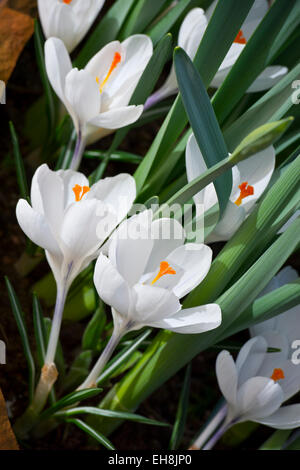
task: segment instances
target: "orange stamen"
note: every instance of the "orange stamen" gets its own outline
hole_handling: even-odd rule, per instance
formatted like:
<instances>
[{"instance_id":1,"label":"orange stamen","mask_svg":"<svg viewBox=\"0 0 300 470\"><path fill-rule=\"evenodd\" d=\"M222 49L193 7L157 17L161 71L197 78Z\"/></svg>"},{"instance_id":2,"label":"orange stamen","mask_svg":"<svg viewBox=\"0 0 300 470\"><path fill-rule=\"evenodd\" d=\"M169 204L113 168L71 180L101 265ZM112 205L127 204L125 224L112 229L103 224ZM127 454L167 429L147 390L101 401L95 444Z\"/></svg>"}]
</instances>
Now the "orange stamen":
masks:
<instances>
[{"instance_id":1,"label":"orange stamen","mask_svg":"<svg viewBox=\"0 0 300 470\"><path fill-rule=\"evenodd\" d=\"M246 44L246 40L242 31L243 30L239 30L239 31L234 41L234 43L245 44Z\"/></svg>"},{"instance_id":2,"label":"orange stamen","mask_svg":"<svg viewBox=\"0 0 300 470\"><path fill-rule=\"evenodd\" d=\"M100 86L100 93L102 93L104 85L105 85L113 71L121 61L121 54L117 52L114 55L114 57L109 70L104 80L103 80L100 85L99 77L96 77L96 81Z\"/></svg>"},{"instance_id":3,"label":"orange stamen","mask_svg":"<svg viewBox=\"0 0 300 470\"><path fill-rule=\"evenodd\" d=\"M275 382L279 380L284 379L285 377L283 370L280 368L275 368L273 372L271 377L269 377L275 381Z\"/></svg>"},{"instance_id":4,"label":"orange stamen","mask_svg":"<svg viewBox=\"0 0 300 470\"><path fill-rule=\"evenodd\" d=\"M167 274L176 274L176 271L170 266L168 262L164 261L163 260L160 264L160 267L159 272L152 282L151 281L151 285L152 285L156 282L163 276Z\"/></svg>"},{"instance_id":5,"label":"orange stamen","mask_svg":"<svg viewBox=\"0 0 300 470\"><path fill-rule=\"evenodd\" d=\"M235 204L239 206L242 204L242 200L247 197L254 194L254 187L248 184L248 182L242 182L239 186L240 191L240 195L239 196L235 202Z\"/></svg>"},{"instance_id":6,"label":"orange stamen","mask_svg":"<svg viewBox=\"0 0 300 470\"><path fill-rule=\"evenodd\" d=\"M63 0L63 3L68 4L69 4L73 1L71 0Z\"/></svg>"},{"instance_id":7,"label":"orange stamen","mask_svg":"<svg viewBox=\"0 0 300 470\"><path fill-rule=\"evenodd\" d=\"M77 184L72 188L72 189L75 195L75 200L76 202L80 201L85 194L89 191L90 191L90 188L87 186L81 186Z\"/></svg>"}]
</instances>

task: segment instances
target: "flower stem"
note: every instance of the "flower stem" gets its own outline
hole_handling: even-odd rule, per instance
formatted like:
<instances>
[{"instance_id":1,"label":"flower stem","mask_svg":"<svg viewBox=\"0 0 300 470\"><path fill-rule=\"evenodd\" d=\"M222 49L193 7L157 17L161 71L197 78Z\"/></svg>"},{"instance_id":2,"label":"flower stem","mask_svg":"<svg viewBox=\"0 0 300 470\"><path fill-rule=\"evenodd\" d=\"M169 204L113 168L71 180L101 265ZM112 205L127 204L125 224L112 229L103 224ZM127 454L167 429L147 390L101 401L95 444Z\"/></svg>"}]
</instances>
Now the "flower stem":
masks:
<instances>
[{"instance_id":1,"label":"flower stem","mask_svg":"<svg viewBox=\"0 0 300 470\"><path fill-rule=\"evenodd\" d=\"M200 450L205 443L218 426L219 426L224 419L226 415L227 411L227 404L225 403L217 412L213 417L208 423L200 434L190 447L190 450ZM224 403L223 399L222 402Z\"/></svg>"},{"instance_id":2,"label":"flower stem","mask_svg":"<svg viewBox=\"0 0 300 470\"><path fill-rule=\"evenodd\" d=\"M85 380L77 389L78 390L86 389L96 387L96 383L99 376L105 366L113 353L124 333L123 330L121 332L114 329L113 333L109 341L106 346L95 365L88 376Z\"/></svg>"},{"instance_id":3,"label":"flower stem","mask_svg":"<svg viewBox=\"0 0 300 470\"><path fill-rule=\"evenodd\" d=\"M227 430L228 430L232 423L225 422L216 432L207 443L203 448L203 450L211 450L214 446L219 440Z\"/></svg>"},{"instance_id":4,"label":"flower stem","mask_svg":"<svg viewBox=\"0 0 300 470\"><path fill-rule=\"evenodd\" d=\"M45 364L49 364L54 363L54 360L56 352L61 325L64 307L66 299L67 293L67 289L65 286L62 290L58 285L56 301L51 329L47 350L45 358Z\"/></svg>"},{"instance_id":5,"label":"flower stem","mask_svg":"<svg viewBox=\"0 0 300 470\"><path fill-rule=\"evenodd\" d=\"M70 169L75 170L79 168L84 150L85 148L85 140L82 135L82 131L79 129L77 137L76 144L74 152L70 166Z\"/></svg>"}]
</instances>

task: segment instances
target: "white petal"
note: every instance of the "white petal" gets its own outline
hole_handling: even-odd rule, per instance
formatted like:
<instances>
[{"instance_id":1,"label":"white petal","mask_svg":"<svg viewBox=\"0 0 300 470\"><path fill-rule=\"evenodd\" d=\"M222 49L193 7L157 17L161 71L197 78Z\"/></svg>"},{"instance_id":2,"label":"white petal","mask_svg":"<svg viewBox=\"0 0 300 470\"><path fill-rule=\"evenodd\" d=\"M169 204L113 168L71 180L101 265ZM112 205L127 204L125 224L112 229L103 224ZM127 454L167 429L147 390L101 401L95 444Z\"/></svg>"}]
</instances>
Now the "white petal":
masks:
<instances>
[{"instance_id":1,"label":"white petal","mask_svg":"<svg viewBox=\"0 0 300 470\"><path fill-rule=\"evenodd\" d=\"M279 408L283 400L283 393L279 384L268 378L264 377L252 377L245 382L238 390L237 403L237 408L238 418L244 421L263 418L272 414Z\"/></svg>"},{"instance_id":2,"label":"white petal","mask_svg":"<svg viewBox=\"0 0 300 470\"><path fill-rule=\"evenodd\" d=\"M67 251L66 255L72 259L70 260L76 259L77 260L93 254L99 246L103 243L103 239L99 238L99 231L97 226L107 219L108 215L103 204L95 199L91 200L86 199L81 201L76 202L69 207L66 212L61 230L61 238L65 245Z\"/></svg>"},{"instance_id":3,"label":"white petal","mask_svg":"<svg viewBox=\"0 0 300 470\"><path fill-rule=\"evenodd\" d=\"M216 362L216 374L218 382L219 387L224 397L229 404L233 406L235 405L237 397L237 390L238 376L236 366L234 361L231 355L228 351L224 350L218 356Z\"/></svg>"},{"instance_id":4,"label":"white petal","mask_svg":"<svg viewBox=\"0 0 300 470\"><path fill-rule=\"evenodd\" d=\"M276 331L272 331L269 330L262 333L262 335L268 344L268 348L275 348L281 350L277 352L266 353L263 362L258 370L256 375L262 376L271 377L275 368L281 367L281 364L285 362L288 357L290 345L286 336Z\"/></svg>"},{"instance_id":5,"label":"white petal","mask_svg":"<svg viewBox=\"0 0 300 470\"><path fill-rule=\"evenodd\" d=\"M126 215L129 211L136 197L136 184L134 178L128 174L120 174L116 176L104 178L93 185L86 198L95 198L105 202L106 205L112 206L112 210L118 213L117 221L120 222Z\"/></svg>"},{"instance_id":6,"label":"white petal","mask_svg":"<svg viewBox=\"0 0 300 470\"><path fill-rule=\"evenodd\" d=\"M183 270L183 274L180 278L178 282L173 288L173 292L177 297L181 298L187 294L198 285L201 283L206 276L210 268L212 259L212 252L211 248L203 244L186 244L180 247L179 247L167 256L166 261L168 261L171 266L179 267Z\"/></svg>"},{"instance_id":7,"label":"white petal","mask_svg":"<svg viewBox=\"0 0 300 470\"><path fill-rule=\"evenodd\" d=\"M16 214L18 222L20 226L23 231L33 242L52 253L56 254L61 253L55 238L44 216L45 215L40 214L33 210L26 200L20 199L17 204L16 210Z\"/></svg>"},{"instance_id":8,"label":"white petal","mask_svg":"<svg viewBox=\"0 0 300 470\"><path fill-rule=\"evenodd\" d=\"M219 241L225 241L229 240L232 236L238 229L244 221L246 216L246 212L242 206L238 206L230 201L229 201L227 205L223 215L221 219L217 224L213 231L208 237L206 241L208 243Z\"/></svg>"},{"instance_id":9,"label":"white petal","mask_svg":"<svg viewBox=\"0 0 300 470\"><path fill-rule=\"evenodd\" d=\"M65 82L65 95L73 110L77 117L79 122L82 126L100 113L100 109L101 95L96 81L87 71L83 70L73 69L67 74Z\"/></svg>"},{"instance_id":10,"label":"white petal","mask_svg":"<svg viewBox=\"0 0 300 470\"><path fill-rule=\"evenodd\" d=\"M69 170L58 170L57 173L61 179L63 184L64 190L64 207L67 208L71 204L75 202L75 194L73 189L76 185L85 186L89 186L89 182L84 174L73 170L67 169ZM82 197L85 198L87 197L88 193Z\"/></svg>"},{"instance_id":11,"label":"white petal","mask_svg":"<svg viewBox=\"0 0 300 470\"><path fill-rule=\"evenodd\" d=\"M66 99L65 94L65 81L67 74L72 70L72 64L69 55L63 42L59 38L52 37L45 42L45 63L48 77L51 84L54 90L58 96L65 105L69 112L72 111L69 104Z\"/></svg>"},{"instance_id":12,"label":"white petal","mask_svg":"<svg viewBox=\"0 0 300 470\"><path fill-rule=\"evenodd\" d=\"M273 427L276 429L292 429L300 427L300 404L292 405L281 407L271 415L258 421L262 424Z\"/></svg>"},{"instance_id":13,"label":"white petal","mask_svg":"<svg viewBox=\"0 0 300 470\"><path fill-rule=\"evenodd\" d=\"M121 54L121 61L114 70L111 74L109 80L110 80L117 74L123 60L125 60L124 53L125 53L119 41L112 41L105 46L95 55L91 59L86 66L85 69L94 79L98 78L100 85L107 75L114 59L115 52Z\"/></svg>"},{"instance_id":14,"label":"white petal","mask_svg":"<svg viewBox=\"0 0 300 470\"><path fill-rule=\"evenodd\" d=\"M269 66L256 78L252 85L248 88L247 92L257 92L266 90L272 88L276 84L286 75L288 71L287 67L281 66Z\"/></svg>"},{"instance_id":15,"label":"white petal","mask_svg":"<svg viewBox=\"0 0 300 470\"><path fill-rule=\"evenodd\" d=\"M101 113L89 121L90 124L97 127L101 127L107 129L116 129L121 128L133 123L138 120L141 115L143 111L143 105L136 106L132 105L113 109Z\"/></svg>"},{"instance_id":16,"label":"white petal","mask_svg":"<svg viewBox=\"0 0 300 470\"><path fill-rule=\"evenodd\" d=\"M186 163L186 167L188 183L201 175L207 170L207 166L197 143L193 133L189 138L186 149L186 155L185 153ZM218 201L216 192L213 183L210 183L207 187L195 195L194 198L195 204L204 204L204 211L208 210L215 205Z\"/></svg>"},{"instance_id":17,"label":"white petal","mask_svg":"<svg viewBox=\"0 0 300 470\"><path fill-rule=\"evenodd\" d=\"M181 25L178 37L178 45L184 49L191 59L193 59L199 46L201 40L203 36L207 26L207 20L205 15L203 9L199 8L195 8L189 11Z\"/></svg>"},{"instance_id":18,"label":"white petal","mask_svg":"<svg viewBox=\"0 0 300 470\"><path fill-rule=\"evenodd\" d=\"M188 334L197 334L212 330L220 326L222 320L220 307L216 304L208 304L202 306L181 310L174 315L165 318L159 322L155 322L152 326L167 329L177 333Z\"/></svg>"},{"instance_id":19,"label":"white petal","mask_svg":"<svg viewBox=\"0 0 300 470\"><path fill-rule=\"evenodd\" d=\"M105 303L109 305L126 318L128 315L130 304L130 291L128 285L108 258L101 253L95 265L94 278L94 283L100 297Z\"/></svg>"},{"instance_id":20,"label":"white petal","mask_svg":"<svg viewBox=\"0 0 300 470\"><path fill-rule=\"evenodd\" d=\"M42 164L42 165L38 167L33 176L31 186L31 192L30 196L32 207L35 211L40 213L41 214L45 213L44 212L43 203L40 192L39 179L41 173L44 175L48 174L51 170L49 169L47 164Z\"/></svg>"},{"instance_id":21,"label":"white petal","mask_svg":"<svg viewBox=\"0 0 300 470\"><path fill-rule=\"evenodd\" d=\"M172 293L164 289L140 284L136 284L133 288L135 295L135 304L134 308L135 314L134 314L137 325L142 325L155 326L157 321L158 321L165 316L171 315L177 312L181 306L178 298Z\"/></svg>"},{"instance_id":22,"label":"white petal","mask_svg":"<svg viewBox=\"0 0 300 470\"><path fill-rule=\"evenodd\" d=\"M268 346L267 341L262 337L255 337L246 342L239 352L236 362L236 365L238 373L238 382L239 386L246 382L250 378L256 375L260 367L264 360Z\"/></svg>"}]
</instances>

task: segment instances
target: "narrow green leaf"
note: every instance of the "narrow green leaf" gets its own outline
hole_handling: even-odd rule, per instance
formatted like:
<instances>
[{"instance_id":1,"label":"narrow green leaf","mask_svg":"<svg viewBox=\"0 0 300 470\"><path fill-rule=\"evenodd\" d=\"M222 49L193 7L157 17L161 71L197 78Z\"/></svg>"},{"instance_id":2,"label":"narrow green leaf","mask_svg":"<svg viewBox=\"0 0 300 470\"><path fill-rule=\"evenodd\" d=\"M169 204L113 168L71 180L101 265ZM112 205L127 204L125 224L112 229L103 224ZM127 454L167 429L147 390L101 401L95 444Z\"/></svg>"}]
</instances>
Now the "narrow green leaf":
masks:
<instances>
[{"instance_id":1,"label":"narrow green leaf","mask_svg":"<svg viewBox=\"0 0 300 470\"><path fill-rule=\"evenodd\" d=\"M96 431L84 422L78 419L74 418L65 420L69 423L75 424L75 425L98 442L105 447L110 450L115 450L115 448L111 442L102 434L101 433Z\"/></svg>"},{"instance_id":2,"label":"narrow green leaf","mask_svg":"<svg viewBox=\"0 0 300 470\"><path fill-rule=\"evenodd\" d=\"M205 32L197 52L194 59L194 64L197 70L201 72L203 83L207 87L217 71L237 34L254 1L255 0L244 0L242 3L237 0L228 0L225 2L218 2L217 6ZM187 123L187 117L180 96L178 96L163 123L149 150L134 175L136 181L138 194L140 192L153 169L158 168L161 164L167 158L184 128ZM218 47L215 49L215 38L222 36L222 41L218 42Z\"/></svg>"},{"instance_id":3,"label":"narrow green leaf","mask_svg":"<svg viewBox=\"0 0 300 470\"><path fill-rule=\"evenodd\" d=\"M294 6L296 0L291 0L288 3L276 0L251 37L220 88L217 91L212 101L219 122L223 123L226 118L254 80L264 69L267 64L268 55L276 37Z\"/></svg>"},{"instance_id":4,"label":"narrow green leaf","mask_svg":"<svg viewBox=\"0 0 300 470\"><path fill-rule=\"evenodd\" d=\"M31 352L29 340L23 315L19 301L17 296L8 278L5 276L5 281L14 317L16 321L18 329L20 334L25 356L28 365L29 379L28 383L29 387L29 399L31 403L33 396L34 392L35 380L35 366L32 353Z\"/></svg>"},{"instance_id":5,"label":"narrow green leaf","mask_svg":"<svg viewBox=\"0 0 300 470\"><path fill-rule=\"evenodd\" d=\"M115 152L110 154L110 160L112 161L128 163L137 164L141 163L142 157L140 156L132 153L121 151L117 151ZM95 150L89 150L91 151L86 151L83 156L84 158L93 159L100 159L102 160L106 158L108 152Z\"/></svg>"},{"instance_id":6,"label":"narrow green leaf","mask_svg":"<svg viewBox=\"0 0 300 470\"><path fill-rule=\"evenodd\" d=\"M275 40L272 45L270 52L269 51L268 63L274 63L274 61L278 55L282 50L282 48L288 39L297 28L299 33L300 13L300 2L297 0L294 6L290 12L284 24L277 35Z\"/></svg>"},{"instance_id":7,"label":"narrow green leaf","mask_svg":"<svg viewBox=\"0 0 300 470\"><path fill-rule=\"evenodd\" d=\"M292 430L277 430L265 441L259 449L260 450L281 450L283 446L292 432Z\"/></svg>"},{"instance_id":8,"label":"narrow green leaf","mask_svg":"<svg viewBox=\"0 0 300 470\"><path fill-rule=\"evenodd\" d=\"M80 385L87 376L89 372L93 357L93 351L87 350L79 353L77 357L76 357L71 365L69 372L65 378L63 382L63 390L65 391L77 389L75 388Z\"/></svg>"},{"instance_id":9,"label":"narrow green leaf","mask_svg":"<svg viewBox=\"0 0 300 470\"><path fill-rule=\"evenodd\" d=\"M61 417L65 418L66 417L75 416L79 414L87 414L104 417L118 419L127 420L137 422L144 424L164 427L168 427L169 425L168 423L162 422L156 420L150 419L140 415L126 412L114 411L99 408L95 407L78 407L59 412L54 415L57 417Z\"/></svg>"},{"instance_id":10,"label":"narrow green leaf","mask_svg":"<svg viewBox=\"0 0 300 470\"><path fill-rule=\"evenodd\" d=\"M95 312L88 324L84 332L82 339L82 350L96 350L100 340L103 331L106 324L106 317L103 303L102 302Z\"/></svg>"},{"instance_id":11,"label":"narrow green leaf","mask_svg":"<svg viewBox=\"0 0 300 470\"><path fill-rule=\"evenodd\" d=\"M242 141L234 151L232 155L229 158L231 162L232 160L235 164L242 160L246 156L250 156L264 149L270 145L274 144L275 141L280 138L287 129L291 124L293 120L293 117L289 117L282 120L269 123L263 125L253 131L246 137Z\"/></svg>"},{"instance_id":12,"label":"narrow green leaf","mask_svg":"<svg viewBox=\"0 0 300 470\"><path fill-rule=\"evenodd\" d=\"M62 398L50 407L43 412L40 416L41 419L44 419L48 418L55 413L64 408L70 407L72 405L76 403L93 397L99 394L102 390L99 388L89 388L91 389L75 391L69 394Z\"/></svg>"},{"instance_id":13,"label":"narrow green leaf","mask_svg":"<svg viewBox=\"0 0 300 470\"><path fill-rule=\"evenodd\" d=\"M45 65L44 54L44 39L39 22L36 19L35 23L34 34L34 39L35 47L37 62L39 69L41 78L45 93L46 99L46 107L47 111L49 132L48 137L52 136L54 131L56 116L54 96L53 91L50 85L47 74Z\"/></svg>"},{"instance_id":14,"label":"narrow green leaf","mask_svg":"<svg viewBox=\"0 0 300 470\"><path fill-rule=\"evenodd\" d=\"M33 293L33 320L35 336L36 341L37 345L37 353L39 365L41 368L44 364L44 362L46 347L45 343L46 341L46 334L45 327L41 310L41 307L37 296Z\"/></svg>"},{"instance_id":15,"label":"narrow green leaf","mask_svg":"<svg viewBox=\"0 0 300 470\"><path fill-rule=\"evenodd\" d=\"M117 38L119 32L123 24L135 1L136 0L116 0L106 14L98 24L84 45L76 59L74 65L79 68L83 68L87 63L103 46Z\"/></svg>"},{"instance_id":16,"label":"narrow green leaf","mask_svg":"<svg viewBox=\"0 0 300 470\"><path fill-rule=\"evenodd\" d=\"M179 401L175 420L169 446L170 450L176 450L179 446L183 436L186 422L188 409L190 388L191 380L191 364L189 364L186 369L183 385L182 387Z\"/></svg>"},{"instance_id":17,"label":"narrow green leaf","mask_svg":"<svg viewBox=\"0 0 300 470\"><path fill-rule=\"evenodd\" d=\"M284 77L273 87L267 92L239 118L227 129L224 132L224 137L230 151L233 151L241 141L247 135L256 128L268 122L280 119L288 112L293 116L293 111L290 111L293 106L293 103L291 99L292 83L296 80L300 79L300 63Z\"/></svg>"},{"instance_id":18,"label":"narrow green leaf","mask_svg":"<svg viewBox=\"0 0 300 470\"><path fill-rule=\"evenodd\" d=\"M174 61L178 84L182 99L192 128L199 147L208 168L228 157L228 151L216 118L209 98L199 73L184 50L176 47L174 55ZM218 198L221 216L226 208L230 195L232 187L232 176L231 172L225 172L221 176L214 180L214 184Z\"/></svg>"},{"instance_id":19,"label":"narrow green leaf","mask_svg":"<svg viewBox=\"0 0 300 470\"><path fill-rule=\"evenodd\" d=\"M28 187L25 170L24 165L19 146L18 138L13 124L10 120L9 125L10 131L13 148L13 152L16 170L18 184L20 192L21 197L25 199L29 202L30 201Z\"/></svg>"},{"instance_id":20,"label":"narrow green leaf","mask_svg":"<svg viewBox=\"0 0 300 470\"><path fill-rule=\"evenodd\" d=\"M126 347L109 362L104 370L97 380L97 386L98 386L110 378L123 364L129 360L132 355L146 338L150 335L152 329L146 329L133 343L133 344Z\"/></svg>"},{"instance_id":21,"label":"narrow green leaf","mask_svg":"<svg viewBox=\"0 0 300 470\"><path fill-rule=\"evenodd\" d=\"M171 0L136 0L132 11L128 17L121 32L120 36L122 40L123 40L130 36L130 35L143 32L146 28L156 16Z\"/></svg>"}]
</instances>

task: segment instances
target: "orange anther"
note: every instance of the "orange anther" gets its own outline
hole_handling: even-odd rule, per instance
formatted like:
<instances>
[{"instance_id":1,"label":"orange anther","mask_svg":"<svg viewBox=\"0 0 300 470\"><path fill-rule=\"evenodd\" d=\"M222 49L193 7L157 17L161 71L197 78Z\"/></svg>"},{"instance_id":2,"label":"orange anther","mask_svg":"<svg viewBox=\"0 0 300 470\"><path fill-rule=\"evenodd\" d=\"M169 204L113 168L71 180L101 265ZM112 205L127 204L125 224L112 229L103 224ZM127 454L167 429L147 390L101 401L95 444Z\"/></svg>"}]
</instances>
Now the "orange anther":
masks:
<instances>
[{"instance_id":1,"label":"orange anther","mask_svg":"<svg viewBox=\"0 0 300 470\"><path fill-rule=\"evenodd\" d=\"M239 206L242 204L242 200L247 197L254 194L254 187L248 184L248 182L242 182L240 186L239 184L240 193L239 197L236 199L235 204Z\"/></svg>"},{"instance_id":2,"label":"orange anther","mask_svg":"<svg viewBox=\"0 0 300 470\"><path fill-rule=\"evenodd\" d=\"M63 3L68 4L69 4L73 1L71 0L63 0Z\"/></svg>"},{"instance_id":3,"label":"orange anther","mask_svg":"<svg viewBox=\"0 0 300 470\"><path fill-rule=\"evenodd\" d=\"M239 31L234 41L234 43L245 44L246 44L246 40L242 31L243 30L239 30Z\"/></svg>"},{"instance_id":4,"label":"orange anther","mask_svg":"<svg viewBox=\"0 0 300 470\"><path fill-rule=\"evenodd\" d=\"M156 282L163 276L167 274L176 274L176 271L171 267L167 261L163 261L160 263L160 267L159 272L152 282L151 281L151 285L152 285Z\"/></svg>"},{"instance_id":5,"label":"orange anther","mask_svg":"<svg viewBox=\"0 0 300 470\"><path fill-rule=\"evenodd\" d=\"M90 191L90 188L87 186L81 186L77 184L72 188L72 189L75 195L75 200L76 202L80 201L85 194L89 191Z\"/></svg>"},{"instance_id":6,"label":"orange anther","mask_svg":"<svg viewBox=\"0 0 300 470\"><path fill-rule=\"evenodd\" d=\"M271 377L269 377L275 381L275 382L279 380L284 379L285 377L283 370L280 368L275 368L273 372Z\"/></svg>"},{"instance_id":7,"label":"orange anther","mask_svg":"<svg viewBox=\"0 0 300 470\"><path fill-rule=\"evenodd\" d=\"M104 85L105 85L114 69L115 69L120 62L121 60L121 54L117 52L114 55L114 57L109 70L106 76L100 85L100 92L102 93ZM99 77L96 77L96 80L99 85Z\"/></svg>"}]
</instances>

